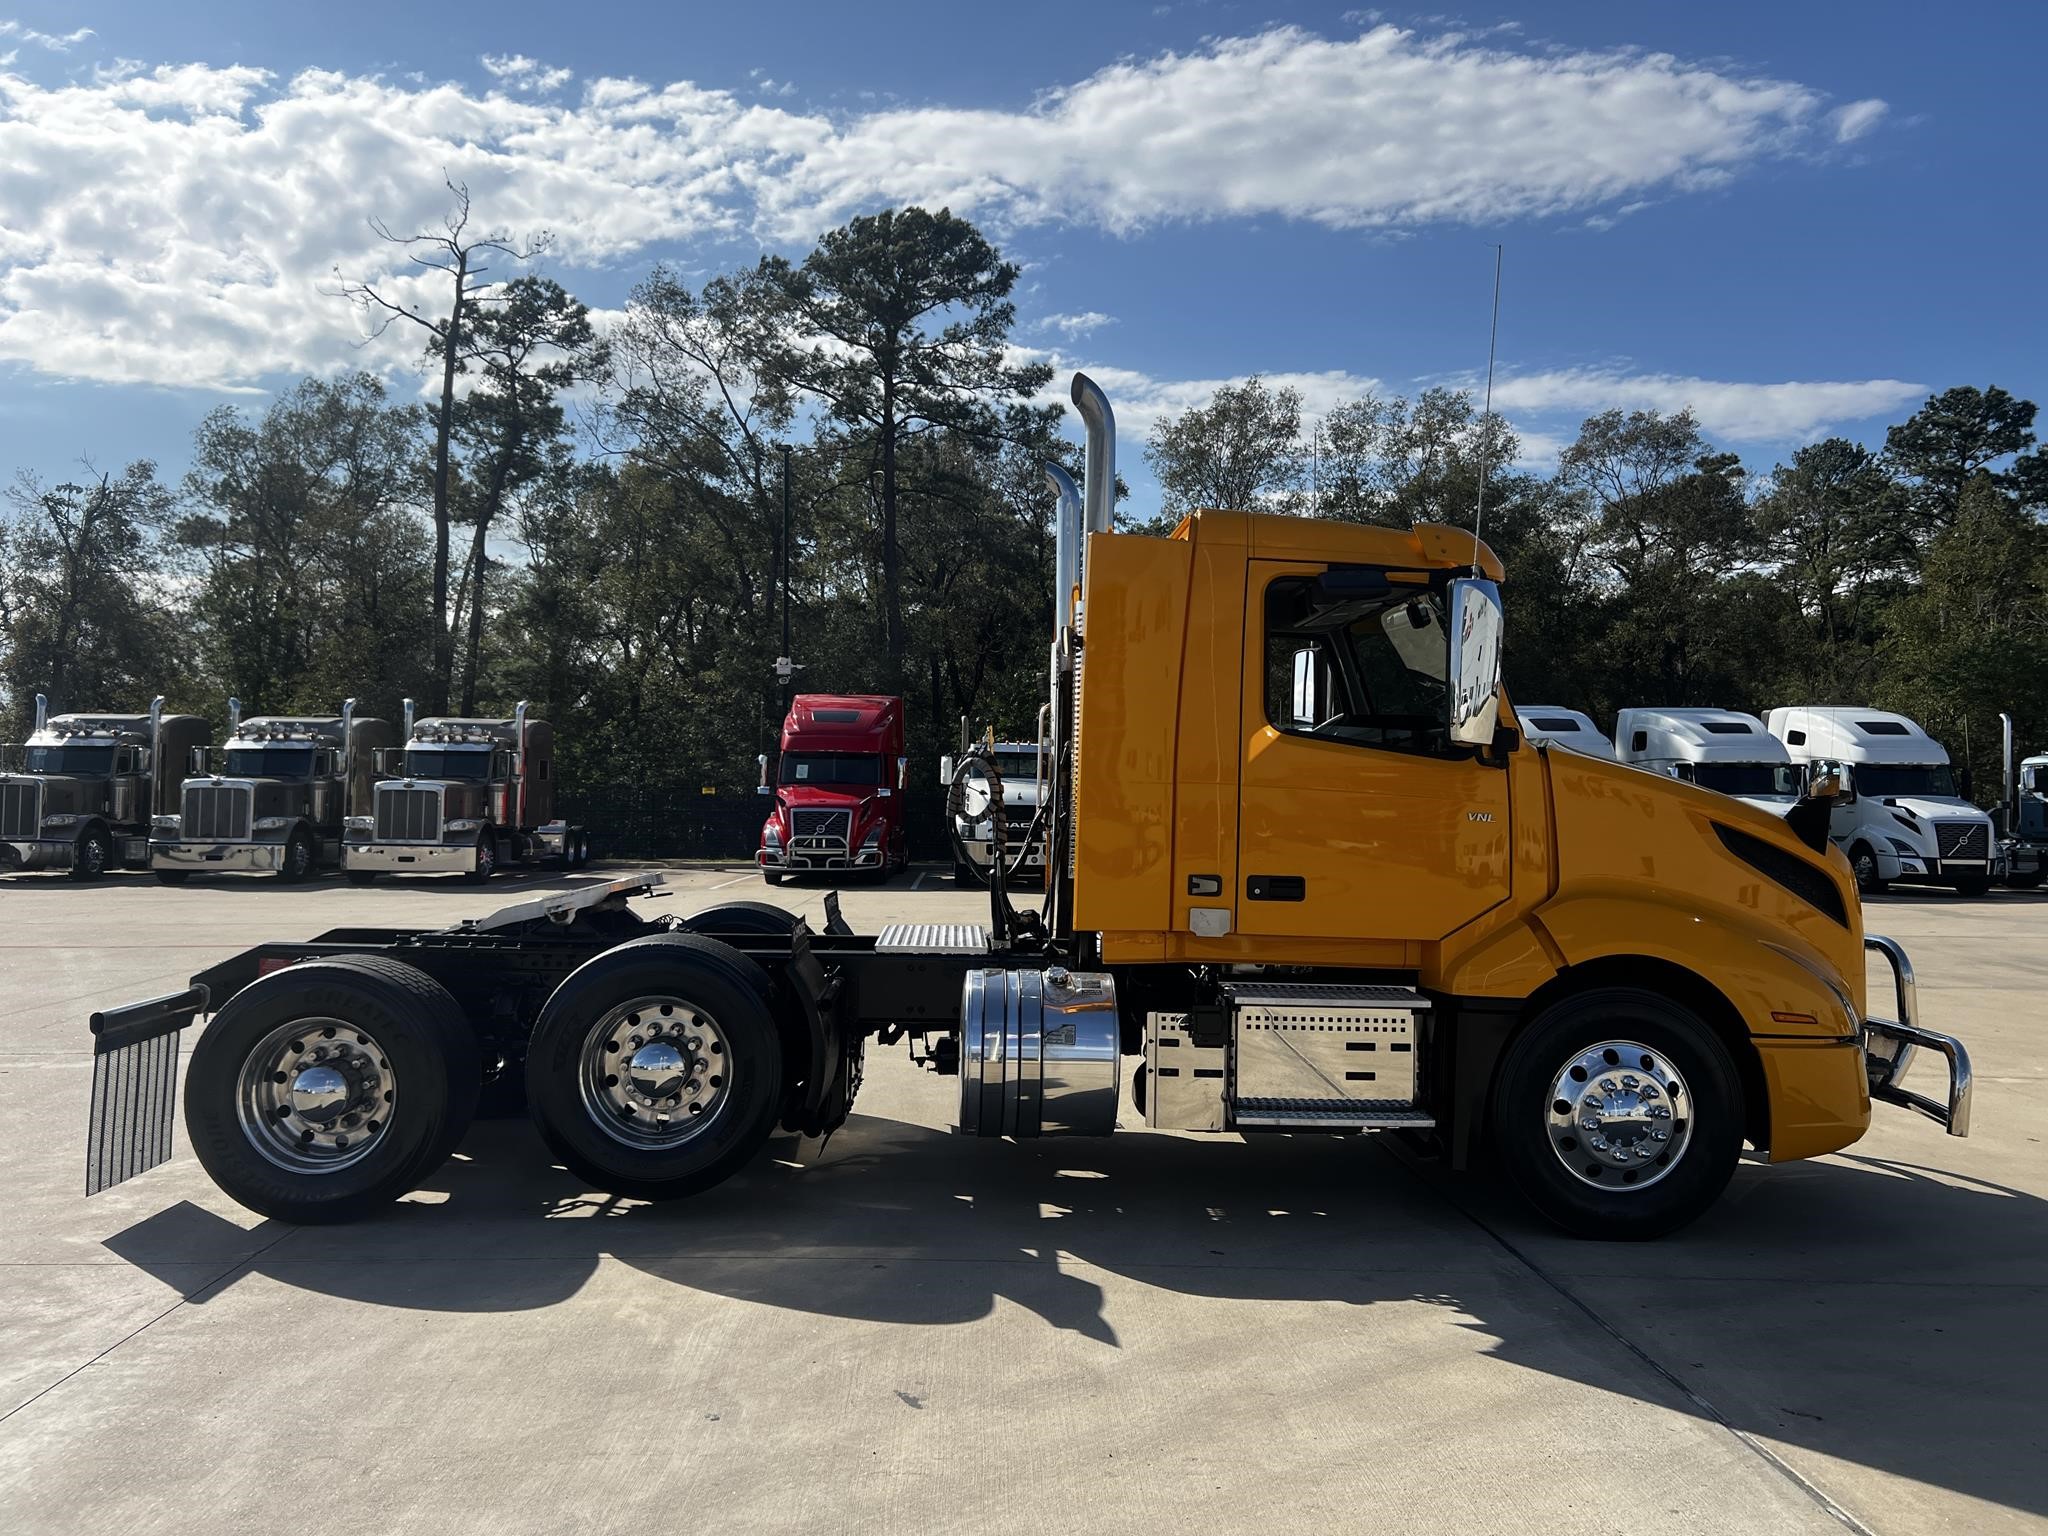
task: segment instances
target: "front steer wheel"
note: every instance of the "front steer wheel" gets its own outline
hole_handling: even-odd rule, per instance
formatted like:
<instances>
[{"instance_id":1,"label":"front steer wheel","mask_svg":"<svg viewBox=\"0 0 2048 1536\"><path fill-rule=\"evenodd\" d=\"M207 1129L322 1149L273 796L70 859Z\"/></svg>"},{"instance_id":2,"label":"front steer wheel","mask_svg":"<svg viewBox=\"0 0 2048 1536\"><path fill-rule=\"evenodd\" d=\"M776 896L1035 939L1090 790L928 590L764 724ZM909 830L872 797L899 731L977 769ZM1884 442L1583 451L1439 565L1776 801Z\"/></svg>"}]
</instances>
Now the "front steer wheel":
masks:
<instances>
[{"instance_id":1,"label":"front steer wheel","mask_svg":"<svg viewBox=\"0 0 2048 1536\"><path fill-rule=\"evenodd\" d=\"M186 1082L186 1127L195 1152L211 1178L235 1201L265 1216L305 1224L337 1223L359 1218L407 1193L444 1162L471 1123L481 1075L473 1036L456 1002L443 987L414 968L377 955L303 961L260 978L233 996L210 1021L193 1052Z\"/></svg>"},{"instance_id":2,"label":"front steer wheel","mask_svg":"<svg viewBox=\"0 0 2048 1536\"><path fill-rule=\"evenodd\" d=\"M1716 1033L1694 1012L1659 994L1630 988L1605 988L1567 997L1543 1010L1509 1046L1496 1079L1490 1118L1494 1144L1511 1179L1537 1211L1568 1232L1587 1238L1637 1240L1663 1236L1693 1221L1717 1199L1733 1174L1743 1137L1743 1104L1736 1067Z\"/></svg>"},{"instance_id":3,"label":"front steer wheel","mask_svg":"<svg viewBox=\"0 0 2048 1536\"><path fill-rule=\"evenodd\" d=\"M662 934L631 941L585 962L548 999L528 1046L527 1091L530 1113L555 1156L596 1190L645 1199L680 1198L711 1188L742 1168L762 1147L775 1124L783 1094L781 1047L769 1001L772 986L761 966L724 943L696 934Z\"/></svg>"}]
</instances>

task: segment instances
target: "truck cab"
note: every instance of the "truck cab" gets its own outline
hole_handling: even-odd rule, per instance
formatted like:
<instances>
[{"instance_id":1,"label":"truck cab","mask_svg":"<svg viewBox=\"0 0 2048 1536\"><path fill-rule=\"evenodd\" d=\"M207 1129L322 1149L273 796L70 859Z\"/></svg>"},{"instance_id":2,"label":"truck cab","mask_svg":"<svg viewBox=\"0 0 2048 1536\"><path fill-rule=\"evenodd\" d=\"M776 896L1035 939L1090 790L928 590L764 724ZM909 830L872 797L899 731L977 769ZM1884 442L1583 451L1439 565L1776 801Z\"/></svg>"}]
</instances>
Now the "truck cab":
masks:
<instances>
[{"instance_id":1,"label":"truck cab","mask_svg":"<svg viewBox=\"0 0 2048 1536\"><path fill-rule=\"evenodd\" d=\"M866 871L885 878L908 865L903 796L906 772L903 700L895 696L796 695L781 730L778 754L772 762L764 758L760 793L773 799L762 829L757 861L767 883L775 886L791 875L830 871Z\"/></svg>"},{"instance_id":2,"label":"truck cab","mask_svg":"<svg viewBox=\"0 0 2048 1536\"><path fill-rule=\"evenodd\" d=\"M93 880L111 869L148 867L150 827L177 766L209 733L205 722L194 716L163 714L163 698L154 699L147 714L48 714L46 696L38 694L34 729L27 742L0 747L7 771L0 771L0 870L67 870L74 879Z\"/></svg>"},{"instance_id":3,"label":"truck cab","mask_svg":"<svg viewBox=\"0 0 2048 1536\"><path fill-rule=\"evenodd\" d=\"M1770 814L1782 816L1798 800L1802 777L1782 742L1768 732L1762 719L1735 711L1707 708L1630 708L1617 712L1615 750L1619 761L1733 797Z\"/></svg>"},{"instance_id":4,"label":"truck cab","mask_svg":"<svg viewBox=\"0 0 2048 1536\"><path fill-rule=\"evenodd\" d=\"M1558 706L1531 704L1517 706L1516 715L1527 741L1561 747L1611 761L1616 759L1616 746L1585 713Z\"/></svg>"},{"instance_id":5,"label":"truck cab","mask_svg":"<svg viewBox=\"0 0 2048 1536\"><path fill-rule=\"evenodd\" d=\"M996 845L990 779L972 764L985 762L1000 782L1006 867L1020 875L1045 876L1050 833L1039 814L1046 787L1043 744L1024 740L972 742L963 716L960 755L940 759L939 783L949 794L945 812L954 853L954 877L957 884L987 886ZM955 796L955 774L965 775Z\"/></svg>"},{"instance_id":6,"label":"truck cab","mask_svg":"<svg viewBox=\"0 0 2048 1536\"><path fill-rule=\"evenodd\" d=\"M1951 887L1966 895L1981 895L1993 881L1995 836L1991 817L1959 793L1946 749L1908 716L1857 706L1788 706L1771 710L1768 725L1794 762L1813 772L1839 773L1847 791L1833 809L1830 831L1834 842L1847 853L1863 892L1880 892L1893 881Z\"/></svg>"},{"instance_id":7,"label":"truck cab","mask_svg":"<svg viewBox=\"0 0 2048 1536\"><path fill-rule=\"evenodd\" d=\"M487 881L500 866L554 861L567 868L581 865L588 853L582 832L554 814L555 777L551 727L519 702L510 718L429 717L415 721L413 700L405 700L404 748L378 753L371 810L348 817L342 863L352 883L366 884L383 874L458 873L473 881Z\"/></svg>"},{"instance_id":8,"label":"truck cab","mask_svg":"<svg viewBox=\"0 0 2048 1536\"><path fill-rule=\"evenodd\" d=\"M218 747L201 747L193 755L197 775L183 780L177 811L157 815L150 845L150 865L161 882L177 885L196 873L231 872L266 873L286 882L301 881L340 862L345 817L368 801L375 750L395 744L397 733L388 721L356 716L354 699L346 700L336 716L260 716L242 720L239 701L230 698L228 734Z\"/></svg>"}]
</instances>

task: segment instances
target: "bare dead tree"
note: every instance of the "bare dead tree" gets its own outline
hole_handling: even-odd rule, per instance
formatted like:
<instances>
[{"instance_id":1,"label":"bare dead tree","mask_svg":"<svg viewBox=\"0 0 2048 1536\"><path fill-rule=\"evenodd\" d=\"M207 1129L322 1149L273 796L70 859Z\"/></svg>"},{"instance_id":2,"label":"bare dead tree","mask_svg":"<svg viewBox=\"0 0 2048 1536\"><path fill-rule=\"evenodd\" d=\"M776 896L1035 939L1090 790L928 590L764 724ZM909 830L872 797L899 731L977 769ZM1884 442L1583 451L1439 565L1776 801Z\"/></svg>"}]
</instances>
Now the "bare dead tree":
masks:
<instances>
[{"instance_id":1,"label":"bare dead tree","mask_svg":"<svg viewBox=\"0 0 2048 1536\"><path fill-rule=\"evenodd\" d=\"M496 284L483 280L489 269L479 259L495 253L523 263L546 251L551 239L545 230L517 242L504 230L472 235L469 229L473 206L466 183L445 179L453 203L440 228L402 236L374 217L368 223L381 240L402 249L411 266L445 275L451 287L446 317L424 313L419 305L399 301L368 281L349 281L337 270L341 295L373 318L372 340L382 335L395 320L404 320L428 332L427 352L442 364L442 389L435 417L433 496L435 543L433 583L435 712L446 712L452 681L456 621L450 613L450 449L456 405L455 382L470 358L471 319L481 306L491 303Z\"/></svg>"}]
</instances>

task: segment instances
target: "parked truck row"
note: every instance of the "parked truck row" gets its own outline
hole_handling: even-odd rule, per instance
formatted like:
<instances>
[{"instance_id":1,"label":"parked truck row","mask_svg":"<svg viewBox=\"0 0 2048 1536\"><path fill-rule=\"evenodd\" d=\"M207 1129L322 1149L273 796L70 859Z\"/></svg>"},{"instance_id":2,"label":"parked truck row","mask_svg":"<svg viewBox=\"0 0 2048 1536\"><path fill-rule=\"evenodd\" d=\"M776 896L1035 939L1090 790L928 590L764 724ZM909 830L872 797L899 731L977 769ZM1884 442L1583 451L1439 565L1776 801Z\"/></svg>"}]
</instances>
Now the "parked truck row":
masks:
<instances>
[{"instance_id":1,"label":"parked truck row","mask_svg":"<svg viewBox=\"0 0 2048 1536\"><path fill-rule=\"evenodd\" d=\"M552 732L521 703L510 720L435 718L416 721L408 699L403 734L386 721L358 714L351 698L334 715L244 716L238 699L227 700L227 730L217 744L200 717L165 714L159 697L146 715L50 714L41 694L28 742L4 747L8 771L0 772L0 867L24 871L59 869L86 880L118 867L151 869L162 884L182 884L194 874L263 874L292 883L338 867L359 883L386 873L456 872L483 881L503 865L550 863L572 868L588 860L584 831L553 816Z\"/></svg>"},{"instance_id":2,"label":"parked truck row","mask_svg":"<svg viewBox=\"0 0 2048 1536\"><path fill-rule=\"evenodd\" d=\"M209 1015L184 1077L185 1125L207 1173L248 1208L285 1221L351 1220L416 1187L453 1151L483 1093L521 1093L550 1154L592 1189L640 1199L692 1196L745 1168L776 1130L824 1136L852 1113L869 1047L902 1044L947 1086L963 1134L1010 1139L1117 1133L1122 1103L1149 1128L1335 1139L1390 1130L1434 1144L1453 1170L1489 1151L1537 1210L1571 1232L1599 1238L1650 1238L1683 1225L1720 1196L1746 1143L1774 1163L1838 1151L1865 1134L1874 1102L1906 1107L1966 1135L1973 1095L1967 1050L1919 1022L1909 958L1897 943L1865 932L1850 863L1828 834L1846 785L1817 764L1783 816L1690 782L1534 742L1500 683L1503 567L1472 531L1425 523L1407 531L1259 513L1197 511L1165 538L1112 532L1115 426L1101 389L1077 375L1072 394L1088 429L1086 499L1061 495L1041 768L1049 871L1038 906L1012 900L1006 859L991 858L987 923L898 923L859 935L827 897L824 922L748 901L681 916L634 907L658 874L556 893L440 929L358 927L262 945L209 967L178 992L96 1014L88 1192L120 1182L168 1157L178 1032ZM782 740L760 866L773 877L812 859L891 859L888 710L847 701L815 708ZM1915 1057L1947 1067L1938 1095L1904 1085ZM1001 773L968 752L952 782ZM1865 990L1870 952L1892 978L1877 997Z\"/></svg>"}]
</instances>

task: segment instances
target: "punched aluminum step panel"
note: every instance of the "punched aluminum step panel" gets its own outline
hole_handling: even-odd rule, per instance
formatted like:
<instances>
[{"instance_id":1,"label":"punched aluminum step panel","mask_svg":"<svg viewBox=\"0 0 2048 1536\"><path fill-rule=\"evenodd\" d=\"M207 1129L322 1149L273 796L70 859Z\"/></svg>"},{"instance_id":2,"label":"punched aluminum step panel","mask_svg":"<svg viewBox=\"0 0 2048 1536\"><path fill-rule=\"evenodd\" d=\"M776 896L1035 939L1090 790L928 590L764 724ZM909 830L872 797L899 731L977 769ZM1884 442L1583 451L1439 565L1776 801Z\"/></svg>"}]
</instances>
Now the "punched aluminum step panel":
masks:
<instances>
[{"instance_id":1,"label":"punched aluminum step panel","mask_svg":"<svg viewBox=\"0 0 2048 1536\"><path fill-rule=\"evenodd\" d=\"M1410 988L1378 985L1327 985L1260 981L1225 984L1221 990L1231 1018L1228 1045L1201 1047L1188 1035L1184 1014L1152 1013L1147 1020L1147 1122L1155 1127L1220 1131L1227 1128L1329 1130L1430 1127L1433 1116L1416 1107L1418 1018L1431 1002Z\"/></svg>"}]
</instances>

